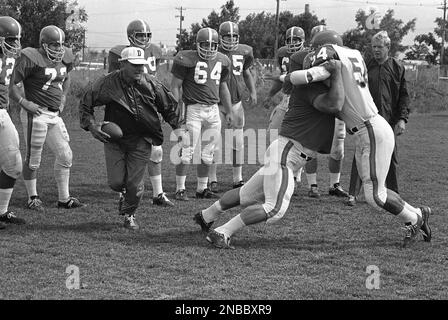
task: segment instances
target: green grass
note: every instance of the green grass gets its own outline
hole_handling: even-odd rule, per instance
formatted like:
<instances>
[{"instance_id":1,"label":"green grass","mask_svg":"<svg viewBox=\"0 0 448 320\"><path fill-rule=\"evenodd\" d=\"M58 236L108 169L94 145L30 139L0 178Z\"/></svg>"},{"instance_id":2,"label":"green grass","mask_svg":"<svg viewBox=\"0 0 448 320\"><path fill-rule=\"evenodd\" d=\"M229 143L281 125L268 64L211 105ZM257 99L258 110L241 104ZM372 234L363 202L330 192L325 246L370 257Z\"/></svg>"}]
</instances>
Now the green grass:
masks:
<instances>
[{"instance_id":1,"label":"green grass","mask_svg":"<svg viewBox=\"0 0 448 320\"><path fill-rule=\"evenodd\" d=\"M255 225L244 229L232 239L237 250L219 250L209 245L191 218L197 211L212 204L213 200L192 200L187 203L176 202L176 208L161 208L151 205L151 184L146 176L147 191L137 215L141 230L132 231L122 228L122 218L117 215L117 195L107 187L103 146L80 128L77 119L67 120L74 157L71 179L71 193L89 205L86 209L69 211L56 209L57 191L53 176L53 155L45 149L37 187L48 210L44 214L25 210L26 194L22 180L18 181L10 207L29 222L24 226L12 226L0 232L0 299L238 299L448 299L448 274L446 250L448 243L447 207L448 153L447 113L435 114L412 114L406 134L398 139L400 164L400 187L403 198L416 205L426 204L434 208L431 223L434 235L432 243L419 242L411 249L400 249L403 234L399 220L389 214L376 212L364 203L350 209L341 200L325 195L328 173L326 156L319 157L318 181L324 195L319 201L306 198L307 187L302 186L299 196L295 196L283 220L273 226ZM269 113L261 109L247 110L247 127L265 128ZM175 190L174 166L165 160L163 168L163 186L171 198ZM380 290L366 290L366 267L375 264L380 270ZM80 270L81 290L68 290L66 286L68 265L76 265ZM348 187L349 172L353 151L353 139L348 135L342 177L342 184ZM231 166L222 166L218 171L222 190L231 188ZM194 195L196 173L191 167L187 181L188 195ZM258 169L257 165L245 165L243 171L245 180ZM224 214L215 225L220 225L240 211L234 209ZM169 130L165 130L166 142L164 146L166 160L172 143L168 141ZM22 137L21 125L17 126Z\"/></svg>"}]
</instances>

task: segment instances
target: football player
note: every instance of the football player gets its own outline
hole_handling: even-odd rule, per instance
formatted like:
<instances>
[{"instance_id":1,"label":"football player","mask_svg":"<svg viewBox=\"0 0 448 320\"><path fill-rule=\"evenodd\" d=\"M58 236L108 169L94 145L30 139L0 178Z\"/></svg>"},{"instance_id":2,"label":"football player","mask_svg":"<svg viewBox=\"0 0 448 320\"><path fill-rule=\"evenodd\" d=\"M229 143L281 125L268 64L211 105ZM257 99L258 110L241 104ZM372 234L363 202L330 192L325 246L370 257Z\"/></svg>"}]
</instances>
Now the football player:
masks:
<instances>
[{"instance_id":1,"label":"football player","mask_svg":"<svg viewBox=\"0 0 448 320\"><path fill-rule=\"evenodd\" d=\"M279 137L271 143L265 154L264 165L240 188L230 190L211 206L195 215L195 222L200 226L202 230L208 232L206 239L215 246L219 248L231 248L231 238L236 232L249 225L264 222L268 224L274 223L283 217L288 208L294 188L293 172L304 165L311 158L315 156L317 151L329 153L331 147L334 129L334 114L341 110L344 100L344 91L342 85L336 85L332 83L330 90L322 83L317 83L309 85L295 86L291 92L291 101L280 128ZM240 213L223 225L213 230L211 226L223 212L239 205L244 208ZM341 75L341 63L333 60L328 66L332 73L332 81L336 81Z\"/></svg>"},{"instance_id":2,"label":"football player","mask_svg":"<svg viewBox=\"0 0 448 320\"><path fill-rule=\"evenodd\" d=\"M150 41L152 36L148 22L141 20L134 20L129 23L127 29L127 34L129 42L129 46L133 46L138 47L144 50L147 63L144 69L146 73L155 75L160 62L162 55L161 49ZM150 158L148 164L148 171L153 191L153 204L163 206L175 206L167 197L163 190L162 184L161 167L163 152L162 146L153 145ZM108 60L109 64L109 72L117 70L120 68L119 60L121 52L126 46L120 45L110 49Z\"/></svg>"},{"instance_id":3,"label":"football player","mask_svg":"<svg viewBox=\"0 0 448 320\"><path fill-rule=\"evenodd\" d=\"M19 148L19 137L16 129L8 113L9 100L8 93L8 88L15 61L20 53L21 47L20 39L22 27L14 18L7 16L1 16L0 19L0 229L4 228L6 223L24 224L25 220L17 217L13 212L8 210L10 200L16 180L20 175L22 171L22 160Z\"/></svg>"},{"instance_id":4,"label":"football player","mask_svg":"<svg viewBox=\"0 0 448 320\"><path fill-rule=\"evenodd\" d=\"M429 206L414 207L407 203L395 192L386 188L385 183L395 142L392 128L379 113L368 88L367 68L360 51L343 47L342 39L336 32L328 30L318 33L313 40L313 47L317 48L310 56L310 66L314 67L307 70L295 71L285 77L285 81L291 81L294 86L309 82L325 80L329 75L322 64L332 60L339 60L342 64L342 83L345 89L345 101L338 117L345 122L348 132L355 136L355 154L356 164L363 184L365 200L377 210L383 209L396 216L404 222L406 232L402 246L407 246L415 241L420 231L425 242L431 241L432 234L428 223L431 210Z\"/></svg>"},{"instance_id":5,"label":"football player","mask_svg":"<svg viewBox=\"0 0 448 320\"><path fill-rule=\"evenodd\" d=\"M344 158L344 143L346 131L344 122L336 118L335 121L335 127L334 138L330 154L328 157L328 166L330 174L329 185L329 194L337 197L341 197L345 198L348 197L348 193L340 186L340 176L343 158ZM317 182L317 157L315 157L305 165L305 171L309 188L308 196L314 198L319 198L320 194ZM327 27L323 25L319 25L312 28L310 34L311 39L320 32L327 30ZM290 72L300 69L295 68L291 68Z\"/></svg>"},{"instance_id":6,"label":"football player","mask_svg":"<svg viewBox=\"0 0 448 320\"><path fill-rule=\"evenodd\" d=\"M148 22L141 20L132 20L127 27L127 35L129 42L129 46L139 47L144 50L145 56L147 63L144 68L145 73L155 75L162 56L161 48L151 42L152 35ZM148 170L153 192L153 204L161 206L175 206L167 197L162 186L162 164L163 150L161 145L156 145L152 144L151 155L148 162ZM109 51L108 62L108 71L111 72L120 69L120 54L127 45L119 45L114 47Z\"/></svg>"},{"instance_id":7,"label":"football player","mask_svg":"<svg viewBox=\"0 0 448 320\"><path fill-rule=\"evenodd\" d=\"M69 144L69 135L60 114L64 107L69 84L69 73L73 67L73 55L70 50L64 47L65 34L58 26L50 25L41 29L39 39L40 48L26 48L22 50L21 55L16 62L11 81L10 92L10 97L17 102L22 108L20 115L26 143L26 156L23 171L24 181L28 196L27 208L40 211L45 210L37 191L37 171L40 166L43 147L45 142L55 155L54 174L58 190L58 208L72 209L84 206L77 198L71 196L69 192L69 184L70 168L72 164L72 151ZM19 87L16 85L23 81L25 96L23 96Z\"/></svg>"},{"instance_id":8,"label":"football player","mask_svg":"<svg viewBox=\"0 0 448 320\"><path fill-rule=\"evenodd\" d=\"M228 86L228 81L231 63L228 57L218 51L219 36L216 30L209 28L203 28L198 31L196 39L196 50L188 50L180 51L175 57L171 71L173 75L170 89L178 100L182 99L186 110L186 127L190 136L190 141L182 141L181 161L176 167L176 199L186 201L188 197L185 191L186 169L186 164L192 161L197 165L197 183L196 198L218 198L208 187L208 178L209 168L212 162L215 149L220 142L221 122L219 113L218 102L222 103L226 117L227 124L232 125L233 114L231 110L231 98ZM195 149L199 145L198 150Z\"/></svg>"},{"instance_id":9,"label":"football player","mask_svg":"<svg viewBox=\"0 0 448 320\"><path fill-rule=\"evenodd\" d=\"M232 141L225 140L226 148L222 144L215 150L214 157L214 161L210 168L209 178L211 191L216 193L218 184L216 175L217 165L222 159L222 150L232 150L233 172L233 188L238 188L244 184L242 173L242 166L244 159L244 144L243 129L245 121L242 101L243 91L242 84L244 83L248 89L250 94L250 104L257 104L257 96L254 79L250 70L254 60L252 47L239 43L239 31L237 23L226 21L221 24L219 28L219 38L220 44L218 50L227 56L231 62L228 86L231 94L232 109L234 124L231 129L233 130ZM221 122L225 124L225 111L223 105L219 104L221 118Z\"/></svg>"},{"instance_id":10,"label":"football player","mask_svg":"<svg viewBox=\"0 0 448 320\"><path fill-rule=\"evenodd\" d=\"M305 33L303 29L294 25L286 31L286 35L285 46L280 47L278 50L278 61L281 71L281 75L286 75L289 71L291 55L295 53L306 49L304 45L305 41ZM292 88L290 84L284 84L275 77L274 76L274 81L266 99L264 100L263 105L268 110L272 104L272 99L281 89L284 95L282 101L272 111L269 121L268 130L279 130L284 117L287 110L291 91ZM293 173L297 184L297 188L301 185L301 179L302 167Z\"/></svg>"}]
</instances>

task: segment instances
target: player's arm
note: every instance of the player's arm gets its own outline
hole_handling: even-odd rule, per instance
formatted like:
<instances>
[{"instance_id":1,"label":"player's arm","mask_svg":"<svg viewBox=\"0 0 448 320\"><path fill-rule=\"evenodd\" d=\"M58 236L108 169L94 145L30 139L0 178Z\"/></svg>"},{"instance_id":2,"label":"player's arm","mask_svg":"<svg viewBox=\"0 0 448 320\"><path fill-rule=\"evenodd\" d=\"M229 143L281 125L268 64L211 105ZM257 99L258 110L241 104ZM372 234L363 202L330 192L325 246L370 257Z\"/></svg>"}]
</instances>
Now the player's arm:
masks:
<instances>
[{"instance_id":1,"label":"player's arm","mask_svg":"<svg viewBox=\"0 0 448 320\"><path fill-rule=\"evenodd\" d=\"M326 67L327 64L324 64L307 69L294 71L286 75L279 76L284 82L290 82L294 85L301 85L325 80L329 78L331 74Z\"/></svg>"},{"instance_id":2,"label":"player's arm","mask_svg":"<svg viewBox=\"0 0 448 320\"><path fill-rule=\"evenodd\" d=\"M257 94L255 86L255 82L252 74L249 67L243 71L243 76L245 83L245 84L248 89L250 93L250 99L252 104L256 104L257 102Z\"/></svg>"},{"instance_id":3,"label":"player's arm","mask_svg":"<svg viewBox=\"0 0 448 320\"><path fill-rule=\"evenodd\" d=\"M35 115L39 115L42 113L38 105L33 102L26 99L22 94L23 90L17 85L24 80L24 75L16 66L13 71L10 82L9 87L9 95L10 99L16 102L24 109L29 113Z\"/></svg>"},{"instance_id":4,"label":"player's arm","mask_svg":"<svg viewBox=\"0 0 448 320\"><path fill-rule=\"evenodd\" d=\"M342 67L341 61L337 60L329 60L329 70L331 70L330 83L330 87L328 92L320 95L316 97L313 101L313 106L318 110L325 113L329 113L333 114L337 113L341 111L345 100L345 92L343 83L342 79L342 75L341 71Z\"/></svg>"},{"instance_id":5,"label":"player's arm","mask_svg":"<svg viewBox=\"0 0 448 320\"><path fill-rule=\"evenodd\" d=\"M66 99L70 86L71 82L71 78L70 73L67 73L66 77L63 82L62 85L63 90L62 91L61 101L59 109L61 113L62 112L64 108L66 103Z\"/></svg>"},{"instance_id":6,"label":"player's arm","mask_svg":"<svg viewBox=\"0 0 448 320\"><path fill-rule=\"evenodd\" d=\"M233 117L232 110L231 97L227 82L228 81L222 81L221 80L219 93L220 97L220 102L224 107L226 116L227 124L230 125L233 123Z\"/></svg>"}]
</instances>

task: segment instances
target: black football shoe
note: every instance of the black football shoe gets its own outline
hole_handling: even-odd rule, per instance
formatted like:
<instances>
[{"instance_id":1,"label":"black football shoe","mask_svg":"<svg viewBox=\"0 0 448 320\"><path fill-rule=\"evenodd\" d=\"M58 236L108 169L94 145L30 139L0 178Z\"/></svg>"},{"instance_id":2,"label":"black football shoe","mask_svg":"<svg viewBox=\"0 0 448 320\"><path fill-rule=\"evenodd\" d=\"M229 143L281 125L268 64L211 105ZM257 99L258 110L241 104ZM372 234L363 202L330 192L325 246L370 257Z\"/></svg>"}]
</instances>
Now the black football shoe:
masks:
<instances>
[{"instance_id":1,"label":"black football shoe","mask_svg":"<svg viewBox=\"0 0 448 320\"><path fill-rule=\"evenodd\" d=\"M1 215L0 216L0 223L15 224L21 225L26 223L24 219L20 218L19 218L11 211L7 211L7 212Z\"/></svg>"},{"instance_id":2,"label":"black football shoe","mask_svg":"<svg viewBox=\"0 0 448 320\"><path fill-rule=\"evenodd\" d=\"M57 207L60 208L66 209L70 209L86 207L86 204L81 203L78 199L73 197L69 197L69 200L65 202L58 201Z\"/></svg>"},{"instance_id":3,"label":"black football shoe","mask_svg":"<svg viewBox=\"0 0 448 320\"><path fill-rule=\"evenodd\" d=\"M202 212L199 212L194 215L193 220L200 226L202 231L205 232L209 232L213 222L206 223L203 217Z\"/></svg>"},{"instance_id":4,"label":"black football shoe","mask_svg":"<svg viewBox=\"0 0 448 320\"><path fill-rule=\"evenodd\" d=\"M220 197L209 190L211 189L206 188L201 192L196 191L196 198L199 199L217 199Z\"/></svg>"}]
</instances>

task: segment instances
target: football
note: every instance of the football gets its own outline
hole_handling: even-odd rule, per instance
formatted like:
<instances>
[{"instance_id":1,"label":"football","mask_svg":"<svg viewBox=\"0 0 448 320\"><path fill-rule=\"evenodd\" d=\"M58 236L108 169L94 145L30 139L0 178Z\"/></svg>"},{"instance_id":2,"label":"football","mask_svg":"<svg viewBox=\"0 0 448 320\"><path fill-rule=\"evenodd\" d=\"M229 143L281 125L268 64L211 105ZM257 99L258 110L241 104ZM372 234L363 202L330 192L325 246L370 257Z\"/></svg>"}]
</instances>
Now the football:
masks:
<instances>
[{"instance_id":1,"label":"football","mask_svg":"<svg viewBox=\"0 0 448 320\"><path fill-rule=\"evenodd\" d=\"M123 137L123 133L121 129L116 123L112 122L104 122L102 126L101 125L101 130L106 133L110 136L110 140L117 140Z\"/></svg>"}]
</instances>

